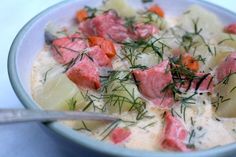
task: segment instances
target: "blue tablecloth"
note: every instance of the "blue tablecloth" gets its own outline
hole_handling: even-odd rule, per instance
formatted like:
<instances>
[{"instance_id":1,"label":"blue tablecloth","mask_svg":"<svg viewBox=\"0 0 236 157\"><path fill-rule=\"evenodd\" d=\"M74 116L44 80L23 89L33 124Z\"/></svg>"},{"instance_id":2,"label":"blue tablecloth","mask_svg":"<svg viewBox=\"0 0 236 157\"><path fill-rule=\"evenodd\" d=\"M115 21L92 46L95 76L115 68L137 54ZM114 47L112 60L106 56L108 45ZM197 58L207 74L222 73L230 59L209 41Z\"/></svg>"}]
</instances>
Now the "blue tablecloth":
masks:
<instances>
[{"instance_id":1,"label":"blue tablecloth","mask_svg":"<svg viewBox=\"0 0 236 157\"><path fill-rule=\"evenodd\" d=\"M7 58L9 49L12 42L17 33L24 24L34 16L41 11L54 4L62 0L1 0L0 11L0 36L1 34L0 50L0 108L23 108L13 91L8 78L7 69ZM59 143L56 143L43 132L40 127L36 124L29 123L25 124L8 125L0 126L0 157L68 157L67 154L58 148ZM233 11L236 11L235 0L207 0L213 3L220 5ZM84 156L78 154L78 156Z\"/></svg>"}]
</instances>

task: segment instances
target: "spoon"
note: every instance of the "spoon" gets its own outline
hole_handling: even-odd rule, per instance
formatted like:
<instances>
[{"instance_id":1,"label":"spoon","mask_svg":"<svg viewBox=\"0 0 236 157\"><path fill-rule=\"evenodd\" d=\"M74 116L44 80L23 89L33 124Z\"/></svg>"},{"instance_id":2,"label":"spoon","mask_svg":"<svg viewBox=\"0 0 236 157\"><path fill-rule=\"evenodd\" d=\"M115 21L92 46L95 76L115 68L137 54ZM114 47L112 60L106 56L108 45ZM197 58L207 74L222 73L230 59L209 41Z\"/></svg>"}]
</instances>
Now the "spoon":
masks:
<instances>
[{"instance_id":1,"label":"spoon","mask_svg":"<svg viewBox=\"0 0 236 157\"><path fill-rule=\"evenodd\" d=\"M118 119L120 119L109 115L108 115L100 113L90 112L69 111L47 111L37 110L19 109L0 109L0 124L14 123L25 122L48 122L60 120L91 120L110 121L114 121Z\"/></svg>"}]
</instances>

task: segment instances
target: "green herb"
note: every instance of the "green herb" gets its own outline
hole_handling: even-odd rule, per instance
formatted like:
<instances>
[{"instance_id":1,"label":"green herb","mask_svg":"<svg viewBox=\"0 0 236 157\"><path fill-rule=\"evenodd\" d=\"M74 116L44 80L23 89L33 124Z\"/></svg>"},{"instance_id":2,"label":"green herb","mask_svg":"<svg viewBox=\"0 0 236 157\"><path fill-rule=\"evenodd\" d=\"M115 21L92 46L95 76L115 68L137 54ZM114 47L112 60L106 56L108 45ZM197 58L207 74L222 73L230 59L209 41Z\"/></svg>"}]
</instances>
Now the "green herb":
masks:
<instances>
[{"instance_id":1,"label":"green herb","mask_svg":"<svg viewBox=\"0 0 236 157\"><path fill-rule=\"evenodd\" d=\"M113 122L107 127L105 129L100 135L104 135L105 133L105 136L100 140L102 141L107 138L112 131L118 126L121 121L119 118L118 120L117 120Z\"/></svg>"},{"instance_id":2,"label":"green herb","mask_svg":"<svg viewBox=\"0 0 236 157\"><path fill-rule=\"evenodd\" d=\"M219 93L217 93L217 100L214 102L212 102L213 106L215 106L215 113L218 109L220 104L230 100L230 98L226 98L225 100L224 96L219 95Z\"/></svg>"},{"instance_id":3,"label":"green herb","mask_svg":"<svg viewBox=\"0 0 236 157\"><path fill-rule=\"evenodd\" d=\"M191 125L194 126L194 124L193 117L190 118L191 122Z\"/></svg>"},{"instance_id":4,"label":"green herb","mask_svg":"<svg viewBox=\"0 0 236 157\"><path fill-rule=\"evenodd\" d=\"M224 79L217 84L222 83L225 85L228 84L229 81L231 76L235 74L236 74L236 72L231 73L231 72L225 77L224 78Z\"/></svg>"},{"instance_id":5,"label":"green herb","mask_svg":"<svg viewBox=\"0 0 236 157\"><path fill-rule=\"evenodd\" d=\"M45 83L47 81L47 77L49 72L50 71L54 68L51 68L47 70L44 75L43 83Z\"/></svg>"},{"instance_id":6,"label":"green herb","mask_svg":"<svg viewBox=\"0 0 236 157\"><path fill-rule=\"evenodd\" d=\"M143 70L148 69L148 67L140 64L132 66L131 65L130 69L142 69Z\"/></svg>"},{"instance_id":7,"label":"green herb","mask_svg":"<svg viewBox=\"0 0 236 157\"><path fill-rule=\"evenodd\" d=\"M148 127L152 126L158 122L156 121L154 122L152 122L148 124L143 127L142 128L142 129L146 129Z\"/></svg>"},{"instance_id":8,"label":"green herb","mask_svg":"<svg viewBox=\"0 0 236 157\"><path fill-rule=\"evenodd\" d=\"M188 142L189 143L191 143L192 138L195 137L195 130L193 129L190 134L190 136Z\"/></svg>"},{"instance_id":9,"label":"green herb","mask_svg":"<svg viewBox=\"0 0 236 157\"><path fill-rule=\"evenodd\" d=\"M132 30L133 31L134 31L135 17L125 17L125 25L127 28Z\"/></svg>"},{"instance_id":10,"label":"green herb","mask_svg":"<svg viewBox=\"0 0 236 157\"><path fill-rule=\"evenodd\" d=\"M86 11L87 9L88 14L88 18L92 18L96 16L96 12L99 11L95 8L92 8L88 6L85 6Z\"/></svg>"},{"instance_id":11,"label":"green herb","mask_svg":"<svg viewBox=\"0 0 236 157\"><path fill-rule=\"evenodd\" d=\"M83 130L85 130L91 132L91 130L89 129L84 121L82 121L82 123L83 127L75 129L78 131Z\"/></svg>"},{"instance_id":12,"label":"green herb","mask_svg":"<svg viewBox=\"0 0 236 157\"><path fill-rule=\"evenodd\" d=\"M73 111L76 110L76 106L77 100L75 96L74 96L68 100L67 101L67 105L69 109L69 110Z\"/></svg>"},{"instance_id":13,"label":"green herb","mask_svg":"<svg viewBox=\"0 0 236 157\"><path fill-rule=\"evenodd\" d=\"M229 38L224 39L218 42L218 45L220 45L225 42L228 41L235 41L235 39L231 36L233 35L229 34Z\"/></svg>"},{"instance_id":14,"label":"green herb","mask_svg":"<svg viewBox=\"0 0 236 157\"><path fill-rule=\"evenodd\" d=\"M196 59L198 61L203 62L201 63L205 64L206 58L203 58L202 55L198 55Z\"/></svg>"},{"instance_id":15,"label":"green herb","mask_svg":"<svg viewBox=\"0 0 236 157\"><path fill-rule=\"evenodd\" d=\"M236 88L236 86L234 86L230 91L230 93L234 91Z\"/></svg>"}]
</instances>

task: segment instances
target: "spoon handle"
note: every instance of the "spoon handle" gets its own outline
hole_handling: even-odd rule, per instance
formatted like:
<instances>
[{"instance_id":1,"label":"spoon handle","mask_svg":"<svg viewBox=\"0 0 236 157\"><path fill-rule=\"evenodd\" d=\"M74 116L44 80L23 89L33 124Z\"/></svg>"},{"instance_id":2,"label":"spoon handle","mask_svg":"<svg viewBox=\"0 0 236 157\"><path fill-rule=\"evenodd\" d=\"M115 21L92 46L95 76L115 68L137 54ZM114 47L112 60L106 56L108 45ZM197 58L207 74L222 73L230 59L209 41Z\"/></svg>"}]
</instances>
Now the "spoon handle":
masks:
<instances>
[{"instance_id":1,"label":"spoon handle","mask_svg":"<svg viewBox=\"0 0 236 157\"><path fill-rule=\"evenodd\" d=\"M69 111L46 111L36 110L18 109L1 109L0 112L0 124L14 123L25 122L36 122L34 121L41 122L47 122L61 120L93 120L110 121L114 121L118 119L114 117L100 113L90 112Z\"/></svg>"}]
</instances>

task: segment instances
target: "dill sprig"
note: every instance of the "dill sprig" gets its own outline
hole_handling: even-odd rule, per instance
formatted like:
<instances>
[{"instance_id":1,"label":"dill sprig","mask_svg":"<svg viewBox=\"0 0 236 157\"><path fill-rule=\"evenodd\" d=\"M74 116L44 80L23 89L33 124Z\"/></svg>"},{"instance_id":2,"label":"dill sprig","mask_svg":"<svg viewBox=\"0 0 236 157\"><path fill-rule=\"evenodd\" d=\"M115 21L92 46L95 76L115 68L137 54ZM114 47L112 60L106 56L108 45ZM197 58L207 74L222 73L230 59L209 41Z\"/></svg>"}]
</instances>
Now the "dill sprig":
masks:
<instances>
[{"instance_id":1,"label":"dill sprig","mask_svg":"<svg viewBox=\"0 0 236 157\"><path fill-rule=\"evenodd\" d=\"M76 109L77 100L75 96L73 96L73 97L66 101L66 103L68 107L69 110L73 111L77 110Z\"/></svg>"},{"instance_id":2,"label":"dill sprig","mask_svg":"<svg viewBox=\"0 0 236 157\"><path fill-rule=\"evenodd\" d=\"M219 108L220 104L230 100L230 98L223 98L225 97L221 95L220 96L218 92L217 95L216 94L217 98L218 99L214 102L212 102L212 103L215 108L215 112L217 112Z\"/></svg>"},{"instance_id":3,"label":"dill sprig","mask_svg":"<svg viewBox=\"0 0 236 157\"><path fill-rule=\"evenodd\" d=\"M96 16L96 12L99 11L95 8L90 7L88 6L83 7L87 10L88 14L88 18L92 18Z\"/></svg>"},{"instance_id":4,"label":"dill sprig","mask_svg":"<svg viewBox=\"0 0 236 157\"><path fill-rule=\"evenodd\" d=\"M189 140L188 138L188 143L191 144L191 142L193 138L193 136L194 138L196 134L194 128L190 133Z\"/></svg>"},{"instance_id":5,"label":"dill sprig","mask_svg":"<svg viewBox=\"0 0 236 157\"><path fill-rule=\"evenodd\" d=\"M83 127L75 129L75 130L79 131L84 130L91 132L91 129L89 129L84 121L82 121L81 120Z\"/></svg>"},{"instance_id":6,"label":"dill sprig","mask_svg":"<svg viewBox=\"0 0 236 157\"><path fill-rule=\"evenodd\" d=\"M42 82L45 83L47 81L48 73L54 68L51 68L49 69L45 72L44 77Z\"/></svg>"},{"instance_id":7,"label":"dill sprig","mask_svg":"<svg viewBox=\"0 0 236 157\"><path fill-rule=\"evenodd\" d=\"M118 126L121 121L121 119L118 119L113 122L107 127L105 129L100 135L104 135L105 133L105 136L100 140L102 141L106 139L114 129Z\"/></svg>"},{"instance_id":8,"label":"dill sprig","mask_svg":"<svg viewBox=\"0 0 236 157\"><path fill-rule=\"evenodd\" d=\"M228 84L229 81L231 76L234 76L232 75L236 74L236 72L230 72L228 75L223 78L224 79L217 84L223 83L224 85Z\"/></svg>"},{"instance_id":9,"label":"dill sprig","mask_svg":"<svg viewBox=\"0 0 236 157\"><path fill-rule=\"evenodd\" d=\"M218 42L218 45L220 45L227 41L235 41L235 39L231 36L233 35L229 34L229 37Z\"/></svg>"},{"instance_id":10,"label":"dill sprig","mask_svg":"<svg viewBox=\"0 0 236 157\"><path fill-rule=\"evenodd\" d=\"M117 107L118 110L120 114L121 114L123 107L127 108L128 106L128 111L132 111L136 113L137 113L136 118L138 120L144 118L146 113L147 113L146 108L146 104L144 100L142 98L135 95L135 91L134 87L131 89L127 89L127 86L134 84L134 81L132 77L131 72L123 71L110 71L110 75L102 77L102 82L103 86L101 90L103 92L102 97L104 101L104 105L103 110L106 110L108 106L113 106Z\"/></svg>"},{"instance_id":11,"label":"dill sprig","mask_svg":"<svg viewBox=\"0 0 236 157\"><path fill-rule=\"evenodd\" d=\"M124 21L125 19L125 26L132 31L134 31L135 17L125 17Z\"/></svg>"},{"instance_id":12,"label":"dill sprig","mask_svg":"<svg viewBox=\"0 0 236 157\"><path fill-rule=\"evenodd\" d=\"M160 40L162 40L162 38L157 38L153 37L149 39L142 39L135 41L131 40L126 42L121 43L119 43L123 45L122 48L122 53L123 57L119 57L123 60L124 59L128 60L131 66L135 66L136 65L136 61L140 56L142 54L148 49L148 53L153 53L158 56L161 61L163 60L163 54L165 53L166 49L171 49L170 47Z\"/></svg>"},{"instance_id":13,"label":"dill sprig","mask_svg":"<svg viewBox=\"0 0 236 157\"><path fill-rule=\"evenodd\" d=\"M153 121L155 122L152 122L142 127L141 128L141 129L145 129L152 126L157 123L157 121Z\"/></svg>"}]
</instances>

